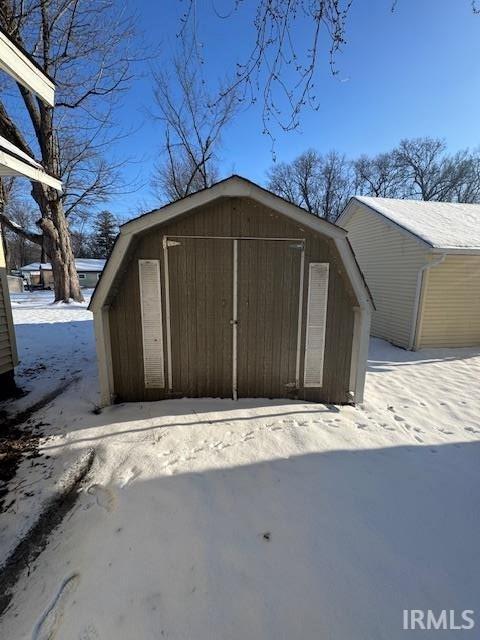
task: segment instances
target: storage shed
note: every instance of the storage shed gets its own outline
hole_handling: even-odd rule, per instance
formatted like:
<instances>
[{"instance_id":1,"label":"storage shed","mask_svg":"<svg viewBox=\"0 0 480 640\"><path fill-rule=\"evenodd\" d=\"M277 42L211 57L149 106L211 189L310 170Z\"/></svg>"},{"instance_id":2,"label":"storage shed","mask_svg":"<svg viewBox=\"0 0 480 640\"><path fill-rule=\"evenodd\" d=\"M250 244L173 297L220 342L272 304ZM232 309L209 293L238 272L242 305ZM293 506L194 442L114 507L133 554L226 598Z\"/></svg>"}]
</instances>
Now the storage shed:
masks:
<instances>
[{"instance_id":1,"label":"storage shed","mask_svg":"<svg viewBox=\"0 0 480 640\"><path fill-rule=\"evenodd\" d=\"M293 398L331 403L362 402L372 302L344 230L291 204L241 177L233 176L211 187L124 224L89 305L94 314L102 405L117 401L134 401L181 397L250 397Z\"/></svg>"},{"instance_id":2,"label":"storage shed","mask_svg":"<svg viewBox=\"0 0 480 640\"><path fill-rule=\"evenodd\" d=\"M353 197L336 223L348 230L348 236L375 300L376 308L372 318L372 334L408 349L435 347L464 347L480 345L480 204L444 203L369 197Z\"/></svg>"}]
</instances>

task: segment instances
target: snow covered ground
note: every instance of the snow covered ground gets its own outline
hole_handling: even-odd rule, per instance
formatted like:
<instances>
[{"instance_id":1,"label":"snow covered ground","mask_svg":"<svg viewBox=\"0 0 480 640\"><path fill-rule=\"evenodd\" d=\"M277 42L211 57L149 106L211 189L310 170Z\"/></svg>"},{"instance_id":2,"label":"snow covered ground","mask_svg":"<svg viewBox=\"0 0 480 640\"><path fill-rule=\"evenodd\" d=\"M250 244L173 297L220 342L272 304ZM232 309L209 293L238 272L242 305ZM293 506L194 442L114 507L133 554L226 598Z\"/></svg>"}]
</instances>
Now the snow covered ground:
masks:
<instances>
[{"instance_id":1,"label":"snow covered ground","mask_svg":"<svg viewBox=\"0 0 480 640\"><path fill-rule=\"evenodd\" d=\"M32 495L19 494L12 509L1 516L0 551L4 555L60 474L78 456L93 446L97 457L88 487L31 569L19 582L13 601L0 623L0 637L12 640L50 638L69 639L279 640L403 638L402 609L475 610L476 629L447 633L448 638L478 637L480 626L480 446L480 350L406 352L373 339L363 407L336 407L276 400L186 400L118 405L94 414L98 398L91 316L83 307L48 306L49 294L36 293L15 297L14 312L21 360L20 381L34 391L19 402L26 405L43 390L79 378L40 415L47 435L42 444L43 466L24 461L12 485L26 481Z\"/></svg>"}]
</instances>

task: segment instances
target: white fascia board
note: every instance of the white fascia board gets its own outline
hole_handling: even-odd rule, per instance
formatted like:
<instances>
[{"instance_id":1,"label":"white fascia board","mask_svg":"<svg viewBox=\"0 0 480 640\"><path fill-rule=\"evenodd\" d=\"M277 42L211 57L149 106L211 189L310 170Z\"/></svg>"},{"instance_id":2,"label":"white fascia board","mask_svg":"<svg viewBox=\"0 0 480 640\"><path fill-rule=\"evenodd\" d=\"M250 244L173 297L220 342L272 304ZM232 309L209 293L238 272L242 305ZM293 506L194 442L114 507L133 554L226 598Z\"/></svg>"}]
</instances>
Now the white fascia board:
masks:
<instances>
[{"instance_id":1,"label":"white fascia board","mask_svg":"<svg viewBox=\"0 0 480 640\"><path fill-rule=\"evenodd\" d=\"M16 146L3 136L0 136L0 150L10 153L16 156L21 160L25 160L29 164L37 168L42 170L42 166L35 160Z\"/></svg>"},{"instance_id":2,"label":"white fascia board","mask_svg":"<svg viewBox=\"0 0 480 640\"><path fill-rule=\"evenodd\" d=\"M47 104L53 107L54 103L55 85L44 73L31 62L32 61L14 45L4 33L0 32L0 67L16 81L26 88L33 92Z\"/></svg>"},{"instance_id":3,"label":"white fascia board","mask_svg":"<svg viewBox=\"0 0 480 640\"><path fill-rule=\"evenodd\" d=\"M55 189L60 192L62 192L62 183L57 179L49 175L42 169L11 155L5 151L0 150L0 174L6 176L18 176L25 177L31 180L42 183Z\"/></svg>"},{"instance_id":4,"label":"white fascia board","mask_svg":"<svg viewBox=\"0 0 480 640\"><path fill-rule=\"evenodd\" d=\"M474 247L471 248L467 247L456 247L438 248L436 247L431 249L431 253L437 255L445 254L446 255L480 255L480 247Z\"/></svg>"}]
</instances>

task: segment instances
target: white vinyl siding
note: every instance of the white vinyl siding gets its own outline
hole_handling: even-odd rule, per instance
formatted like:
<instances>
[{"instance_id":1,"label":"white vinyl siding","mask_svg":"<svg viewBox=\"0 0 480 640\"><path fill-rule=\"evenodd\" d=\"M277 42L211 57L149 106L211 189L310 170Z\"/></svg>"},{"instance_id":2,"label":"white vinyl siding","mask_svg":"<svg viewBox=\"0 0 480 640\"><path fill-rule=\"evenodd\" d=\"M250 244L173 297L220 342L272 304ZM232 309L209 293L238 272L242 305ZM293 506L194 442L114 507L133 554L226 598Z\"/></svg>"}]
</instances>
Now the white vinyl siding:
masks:
<instances>
[{"instance_id":1,"label":"white vinyl siding","mask_svg":"<svg viewBox=\"0 0 480 640\"><path fill-rule=\"evenodd\" d=\"M372 294L376 309L372 314L371 334L405 348L409 346L418 273L420 268L427 262L428 249L400 229L396 228L390 223L364 205L355 202L355 209L344 222L338 223L348 231L348 237Z\"/></svg>"},{"instance_id":2,"label":"white vinyl siding","mask_svg":"<svg viewBox=\"0 0 480 640\"><path fill-rule=\"evenodd\" d=\"M418 348L449 347L464 347L480 345L480 256L448 255L440 265L432 267L427 273L424 282L418 341Z\"/></svg>"},{"instance_id":3,"label":"white vinyl siding","mask_svg":"<svg viewBox=\"0 0 480 640\"><path fill-rule=\"evenodd\" d=\"M7 319L5 302L3 291L3 278L0 282L0 374L4 373L12 369L14 365L13 363L11 346L10 341L9 329Z\"/></svg>"},{"instance_id":4,"label":"white vinyl siding","mask_svg":"<svg viewBox=\"0 0 480 640\"><path fill-rule=\"evenodd\" d=\"M0 234L0 374L10 371L18 364L18 360L16 350L15 337L11 311L7 274L3 249L3 241Z\"/></svg>"},{"instance_id":5,"label":"white vinyl siding","mask_svg":"<svg viewBox=\"0 0 480 640\"><path fill-rule=\"evenodd\" d=\"M140 292L143 347L144 379L146 388L163 388L165 384L162 316L159 260L139 260L139 270Z\"/></svg>"},{"instance_id":6,"label":"white vinyl siding","mask_svg":"<svg viewBox=\"0 0 480 640\"><path fill-rule=\"evenodd\" d=\"M309 268L306 338L305 348L304 387L321 387L323 383L323 374L328 295L329 263L310 263Z\"/></svg>"}]
</instances>

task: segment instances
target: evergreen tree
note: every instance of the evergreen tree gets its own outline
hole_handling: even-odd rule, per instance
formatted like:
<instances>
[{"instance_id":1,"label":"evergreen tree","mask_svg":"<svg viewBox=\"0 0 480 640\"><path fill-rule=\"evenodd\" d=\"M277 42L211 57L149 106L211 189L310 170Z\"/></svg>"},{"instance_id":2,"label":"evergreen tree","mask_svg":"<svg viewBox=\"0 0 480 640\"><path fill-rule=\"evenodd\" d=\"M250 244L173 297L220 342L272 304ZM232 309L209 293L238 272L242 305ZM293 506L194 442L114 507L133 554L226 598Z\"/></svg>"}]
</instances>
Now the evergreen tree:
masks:
<instances>
[{"instance_id":1,"label":"evergreen tree","mask_svg":"<svg viewBox=\"0 0 480 640\"><path fill-rule=\"evenodd\" d=\"M118 230L117 222L111 212L104 210L98 214L93 225L93 231L90 249L91 257L96 258L107 258L113 246Z\"/></svg>"}]
</instances>

